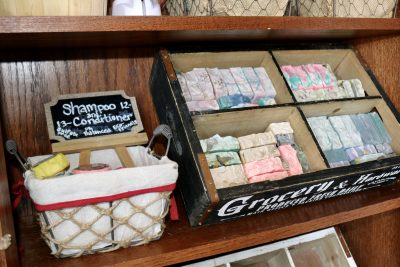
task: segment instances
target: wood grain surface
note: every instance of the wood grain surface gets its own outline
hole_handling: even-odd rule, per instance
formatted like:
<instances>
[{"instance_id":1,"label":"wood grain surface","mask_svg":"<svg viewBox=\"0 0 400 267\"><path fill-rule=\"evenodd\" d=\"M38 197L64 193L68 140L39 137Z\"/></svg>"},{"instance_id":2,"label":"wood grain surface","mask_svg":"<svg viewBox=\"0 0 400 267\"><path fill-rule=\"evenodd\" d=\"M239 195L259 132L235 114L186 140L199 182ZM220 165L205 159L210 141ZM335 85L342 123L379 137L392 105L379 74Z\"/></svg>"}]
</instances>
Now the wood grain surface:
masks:
<instances>
[{"instance_id":1,"label":"wood grain surface","mask_svg":"<svg viewBox=\"0 0 400 267\"><path fill-rule=\"evenodd\" d=\"M333 40L357 38L400 33L400 24L398 20L388 19L332 18L280 17L243 17L239 19L232 17L170 17L166 16L156 17L115 17L109 16L107 17L0 17L0 47L4 48L15 47L31 48L36 47L80 47L156 45L168 43L198 42L235 41L240 42L244 40L260 41L271 40Z\"/></svg>"},{"instance_id":2,"label":"wood grain surface","mask_svg":"<svg viewBox=\"0 0 400 267\"><path fill-rule=\"evenodd\" d=\"M13 266L17 266L19 263L19 256L17 250L17 244L16 240L17 238L15 233L14 226L11 201L9 191L9 184L7 174L4 150L3 143L4 145L4 140L2 137L2 132L0 127L0 238L7 234L10 234L12 239L12 243L10 247L6 250L0 250L0 266L4 267ZM1 124L1 118L0 120L0 126Z\"/></svg>"}]
</instances>

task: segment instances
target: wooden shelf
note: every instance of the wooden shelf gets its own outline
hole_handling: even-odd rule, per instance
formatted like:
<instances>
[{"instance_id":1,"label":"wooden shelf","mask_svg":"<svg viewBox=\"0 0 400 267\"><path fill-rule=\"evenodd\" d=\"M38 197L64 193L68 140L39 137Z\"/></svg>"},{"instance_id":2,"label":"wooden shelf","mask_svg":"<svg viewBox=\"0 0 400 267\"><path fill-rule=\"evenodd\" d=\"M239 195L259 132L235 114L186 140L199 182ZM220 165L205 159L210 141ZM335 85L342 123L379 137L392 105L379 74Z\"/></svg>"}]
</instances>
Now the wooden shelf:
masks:
<instances>
[{"instance_id":1,"label":"wooden shelf","mask_svg":"<svg viewBox=\"0 0 400 267\"><path fill-rule=\"evenodd\" d=\"M262 244L343 223L395 209L400 208L400 183L391 186L367 191L315 203L308 204L266 214L249 217L238 220L215 225L191 228L185 218L178 222L167 222L167 227L161 239L144 246L134 247L101 254L84 256L74 259L56 259L49 255L50 250L40 238L38 226L34 225L30 222L23 223L20 231L24 253L22 257L22 266L73 266L78 267L99 266L100 262L102 266L162 266L185 262ZM180 206L181 217L185 217L184 212Z\"/></svg>"},{"instance_id":2,"label":"wooden shelf","mask_svg":"<svg viewBox=\"0 0 400 267\"><path fill-rule=\"evenodd\" d=\"M78 47L150 45L185 42L229 41L262 40L329 40L350 39L395 34L400 33L400 19L371 19L349 18L316 18L294 17L172 17L165 16L157 17L116 17L109 16L105 17L0 17L0 48L32 47Z\"/></svg>"}]
</instances>

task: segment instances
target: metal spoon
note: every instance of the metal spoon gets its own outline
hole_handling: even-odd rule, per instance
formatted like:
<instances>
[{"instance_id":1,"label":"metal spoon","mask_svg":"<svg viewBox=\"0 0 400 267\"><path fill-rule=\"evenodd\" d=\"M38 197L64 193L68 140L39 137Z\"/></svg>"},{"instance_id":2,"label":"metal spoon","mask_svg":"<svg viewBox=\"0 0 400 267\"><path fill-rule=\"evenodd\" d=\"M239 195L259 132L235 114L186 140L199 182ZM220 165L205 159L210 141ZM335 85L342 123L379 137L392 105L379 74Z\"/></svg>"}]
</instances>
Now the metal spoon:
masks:
<instances>
[{"instance_id":1,"label":"metal spoon","mask_svg":"<svg viewBox=\"0 0 400 267\"><path fill-rule=\"evenodd\" d=\"M17 149L17 145L15 141L11 139L5 142L5 146L7 151L12 155L14 155L17 159L18 161L25 171L29 170L29 164L28 164L26 159L19 153Z\"/></svg>"}]
</instances>

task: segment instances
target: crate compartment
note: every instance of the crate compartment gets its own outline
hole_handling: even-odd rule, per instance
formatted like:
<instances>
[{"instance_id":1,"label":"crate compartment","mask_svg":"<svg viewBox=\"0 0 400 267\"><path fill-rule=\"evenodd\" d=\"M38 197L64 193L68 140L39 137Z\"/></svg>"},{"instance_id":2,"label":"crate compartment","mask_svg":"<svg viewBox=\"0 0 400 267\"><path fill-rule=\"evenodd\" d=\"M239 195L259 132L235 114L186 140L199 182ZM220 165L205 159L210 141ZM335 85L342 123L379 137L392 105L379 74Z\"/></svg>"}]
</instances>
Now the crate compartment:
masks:
<instances>
[{"instance_id":1,"label":"crate compartment","mask_svg":"<svg viewBox=\"0 0 400 267\"><path fill-rule=\"evenodd\" d=\"M350 80L359 79L365 92L365 97L376 97L382 95L374 82L369 75L370 75L361 63L354 52L350 49L321 49L319 50L274 50L272 53L280 67L289 65L293 66L297 66L309 64L328 64L338 80ZM313 100L303 100L297 99L297 102L307 102ZM342 98L353 98L346 96ZM338 99L338 97L333 98L331 100ZM329 100L327 97L322 100ZM294 91L290 90L292 94Z\"/></svg>"},{"instance_id":2,"label":"crate compartment","mask_svg":"<svg viewBox=\"0 0 400 267\"><path fill-rule=\"evenodd\" d=\"M211 52L189 53L170 53L169 56L171 62L176 73L186 73L193 70L195 68L210 68L227 69L235 67L250 67L255 68L260 67L264 68L271 81L276 92L275 101L278 104L282 104L293 103L293 100L274 62L270 53L266 51L239 51L237 52Z\"/></svg>"},{"instance_id":3,"label":"crate compartment","mask_svg":"<svg viewBox=\"0 0 400 267\"><path fill-rule=\"evenodd\" d=\"M307 105L302 106L301 109L305 116L307 118L323 116L337 116L344 115L363 114L371 112L377 112L380 117L381 118L386 129L391 138L391 143L389 144L393 150L394 154L399 155L400 151L400 141L396 137L400 131L400 125L396 118L386 103L381 99L366 99L355 102L353 101L338 102L334 102L321 104ZM321 153L324 155L326 162L327 160L324 153ZM323 149L319 146L322 151ZM382 159L383 161L386 159Z\"/></svg>"},{"instance_id":4,"label":"crate compartment","mask_svg":"<svg viewBox=\"0 0 400 267\"><path fill-rule=\"evenodd\" d=\"M218 134L221 136L230 136L239 137L264 132L270 123L289 122L294 131L294 137L296 144L300 146L306 154L309 164L310 172L326 169L324 162L298 110L294 107L278 107L271 108L248 110L228 112L218 114L196 115L192 117L196 132L199 139L206 139Z\"/></svg>"}]
</instances>

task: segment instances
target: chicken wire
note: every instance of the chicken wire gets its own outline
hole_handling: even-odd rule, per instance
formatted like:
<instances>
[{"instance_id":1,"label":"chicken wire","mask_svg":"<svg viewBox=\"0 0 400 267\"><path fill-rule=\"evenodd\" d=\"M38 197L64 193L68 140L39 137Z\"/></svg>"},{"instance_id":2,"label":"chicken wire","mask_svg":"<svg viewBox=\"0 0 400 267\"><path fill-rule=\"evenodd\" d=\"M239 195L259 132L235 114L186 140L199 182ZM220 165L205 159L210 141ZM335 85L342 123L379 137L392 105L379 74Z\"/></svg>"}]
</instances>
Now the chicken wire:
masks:
<instances>
[{"instance_id":1,"label":"chicken wire","mask_svg":"<svg viewBox=\"0 0 400 267\"><path fill-rule=\"evenodd\" d=\"M398 0L297 0L295 11L299 16L318 17L353 17L376 18L390 18L395 17L397 9L397 4Z\"/></svg>"},{"instance_id":2,"label":"chicken wire","mask_svg":"<svg viewBox=\"0 0 400 267\"><path fill-rule=\"evenodd\" d=\"M294 6L295 0L168 0L166 6L168 11L171 16L282 16L291 14L291 8Z\"/></svg>"}]
</instances>

